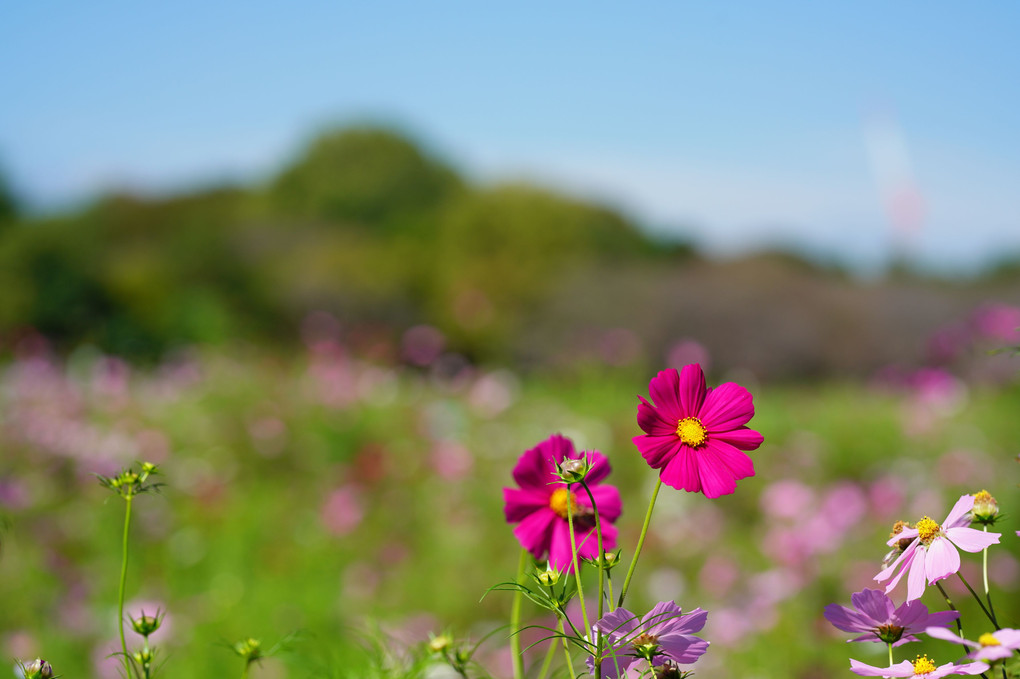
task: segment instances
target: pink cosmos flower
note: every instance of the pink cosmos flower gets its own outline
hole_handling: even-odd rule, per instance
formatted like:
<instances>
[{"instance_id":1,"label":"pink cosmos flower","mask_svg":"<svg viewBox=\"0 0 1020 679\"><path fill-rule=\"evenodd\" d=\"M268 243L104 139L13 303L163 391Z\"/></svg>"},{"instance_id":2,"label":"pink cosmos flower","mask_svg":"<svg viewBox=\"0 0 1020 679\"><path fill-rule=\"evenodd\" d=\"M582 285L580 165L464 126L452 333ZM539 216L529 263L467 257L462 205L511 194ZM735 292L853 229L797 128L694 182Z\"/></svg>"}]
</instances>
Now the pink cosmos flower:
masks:
<instances>
[{"instance_id":1,"label":"pink cosmos flower","mask_svg":"<svg viewBox=\"0 0 1020 679\"><path fill-rule=\"evenodd\" d=\"M761 434L744 426L755 414L750 392L731 381L712 389L708 388L700 365L692 364L684 367L679 373L674 369L662 371L650 381L649 390L655 405L640 397L637 421L645 435L634 437L633 441L651 467L660 470L660 479L669 486L691 492L703 492L706 497L713 498L735 492L737 480L755 475L753 463L742 451L756 450L764 440Z\"/></svg>"},{"instance_id":2,"label":"pink cosmos flower","mask_svg":"<svg viewBox=\"0 0 1020 679\"><path fill-rule=\"evenodd\" d=\"M548 557L551 567L560 571L572 571L572 551L569 538L568 505L574 518L575 539L579 558L595 558L598 554L598 544L591 501L578 483L570 490L557 474L559 464L568 459L587 459L591 466L584 480L595 500L603 533L603 546L606 551L616 546L617 529L612 524L621 514L622 506L618 490L612 486L600 484L611 471L608 460L598 451L577 453L570 439L556 434L523 453L513 471L513 476L520 488L503 488L507 523L519 523L513 533L536 560Z\"/></svg>"},{"instance_id":3,"label":"pink cosmos flower","mask_svg":"<svg viewBox=\"0 0 1020 679\"><path fill-rule=\"evenodd\" d=\"M969 513L974 505L974 495L966 494L959 499L941 525L925 515L913 528L906 528L891 537L887 544L892 547L904 540L914 539L895 560L874 578L878 583L892 578L885 590L887 594L897 585L904 574L909 572L907 601L918 599L923 594L926 578L929 585L958 572L961 564L957 548L969 552L979 552L991 545L999 542L1000 534L971 529Z\"/></svg>"},{"instance_id":4,"label":"pink cosmos flower","mask_svg":"<svg viewBox=\"0 0 1020 679\"><path fill-rule=\"evenodd\" d=\"M869 641L891 643L895 646L918 640L914 635L926 630L937 629L947 626L961 615L956 611L946 611L929 614L927 607L918 600L909 601L896 608L890 598L880 590L865 589L850 596L854 609L834 604L827 605L823 616L833 625L843 631L861 635L848 641L859 642Z\"/></svg>"},{"instance_id":5,"label":"pink cosmos flower","mask_svg":"<svg viewBox=\"0 0 1020 679\"><path fill-rule=\"evenodd\" d=\"M987 662L992 662L1012 657L1013 651L1020 650L1020 630L1008 628L1001 629L991 633L982 634L977 642L969 641L942 627L931 627L926 632L932 637L972 647L977 649L967 654L966 658Z\"/></svg>"},{"instance_id":6,"label":"pink cosmos flower","mask_svg":"<svg viewBox=\"0 0 1020 679\"><path fill-rule=\"evenodd\" d=\"M653 666L687 665L693 663L707 651L709 642L693 635L704 627L708 613L699 608L682 615L682 609L671 600L659 603L641 618L624 608L616 608L592 626L608 638L609 644L602 665L602 678L615 679L641 658L649 660ZM594 658L589 656L587 663L590 672L594 673Z\"/></svg>"},{"instance_id":7,"label":"pink cosmos flower","mask_svg":"<svg viewBox=\"0 0 1020 679\"><path fill-rule=\"evenodd\" d=\"M937 667L925 654L912 662L906 660L897 664L882 668L871 666L852 659L850 669L855 673L862 676L911 677L915 679L938 679L947 675L960 674L973 675L980 674L990 668L985 662L978 662L963 664L948 663Z\"/></svg>"}]
</instances>

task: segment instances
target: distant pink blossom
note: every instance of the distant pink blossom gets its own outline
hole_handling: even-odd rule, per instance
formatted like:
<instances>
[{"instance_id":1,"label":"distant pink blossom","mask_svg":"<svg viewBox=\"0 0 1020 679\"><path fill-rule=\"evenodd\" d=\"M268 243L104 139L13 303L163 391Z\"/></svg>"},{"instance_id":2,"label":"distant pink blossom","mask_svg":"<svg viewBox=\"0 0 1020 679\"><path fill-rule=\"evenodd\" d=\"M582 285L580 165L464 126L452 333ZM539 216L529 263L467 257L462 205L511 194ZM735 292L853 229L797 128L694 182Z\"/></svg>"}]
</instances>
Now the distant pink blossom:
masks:
<instances>
[{"instance_id":1,"label":"distant pink blossom","mask_svg":"<svg viewBox=\"0 0 1020 679\"><path fill-rule=\"evenodd\" d=\"M634 437L633 441L649 465L660 472L660 479L669 486L691 492L702 492L711 499L736 491L736 481L754 475L753 462L743 451L756 450L764 440L761 434L744 426L755 415L751 394L741 386L731 382L707 389L704 373L698 364L685 366L681 372L672 369L659 372L650 382L649 390L655 405L640 397L637 421L646 434Z\"/></svg>"},{"instance_id":2,"label":"distant pink blossom","mask_svg":"<svg viewBox=\"0 0 1020 679\"><path fill-rule=\"evenodd\" d=\"M873 579L879 582L891 579L885 590L887 594L898 584L903 575L909 573L907 601L917 599L923 594L926 578L929 585L948 577L961 569L958 548L968 552L979 552L991 545L999 542L1000 534L987 532L969 528L970 518L968 514L974 503L974 495L961 496L941 525L937 524L929 517L922 518L914 528L907 528L890 538L887 544L893 546L906 539L914 539L896 559Z\"/></svg>"},{"instance_id":3,"label":"distant pink blossom","mask_svg":"<svg viewBox=\"0 0 1020 679\"><path fill-rule=\"evenodd\" d=\"M357 488L349 485L333 491L328 497L320 513L323 523L329 532L337 536L347 535L360 525L364 515L360 493Z\"/></svg>"},{"instance_id":4,"label":"distant pink blossom","mask_svg":"<svg viewBox=\"0 0 1020 679\"><path fill-rule=\"evenodd\" d=\"M601 484L611 471L606 457L597 451L578 453L571 440L557 433L524 453L513 470L513 477L520 488L503 488L506 522L518 524L513 533L535 559L548 558L550 565L560 571L572 570L572 552L569 533L568 510L574 518L575 541L579 557L592 558L599 554L591 501L578 485L571 489L557 477L558 466L565 460L588 459L592 467L584 479L596 502L603 534L604 550L614 549L618 530L612 525L622 511L619 492L615 487Z\"/></svg>"}]
</instances>

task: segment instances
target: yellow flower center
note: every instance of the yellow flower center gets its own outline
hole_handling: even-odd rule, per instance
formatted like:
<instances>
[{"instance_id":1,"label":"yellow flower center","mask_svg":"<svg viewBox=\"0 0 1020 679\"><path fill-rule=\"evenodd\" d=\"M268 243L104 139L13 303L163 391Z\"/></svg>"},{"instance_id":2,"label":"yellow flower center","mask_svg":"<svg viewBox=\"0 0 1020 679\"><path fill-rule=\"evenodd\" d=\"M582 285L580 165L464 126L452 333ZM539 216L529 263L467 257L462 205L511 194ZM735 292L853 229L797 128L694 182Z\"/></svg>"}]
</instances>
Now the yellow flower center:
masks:
<instances>
[{"instance_id":1,"label":"yellow flower center","mask_svg":"<svg viewBox=\"0 0 1020 679\"><path fill-rule=\"evenodd\" d=\"M570 512L576 516L578 507L576 495L566 488L557 488L551 495L549 501L549 506L552 511L562 518L568 518L568 502L569 504Z\"/></svg>"},{"instance_id":2,"label":"yellow flower center","mask_svg":"<svg viewBox=\"0 0 1020 679\"><path fill-rule=\"evenodd\" d=\"M984 633L979 637L978 642L982 647L992 646L996 646L1001 645L1001 642L990 633Z\"/></svg>"},{"instance_id":3,"label":"yellow flower center","mask_svg":"<svg viewBox=\"0 0 1020 679\"><path fill-rule=\"evenodd\" d=\"M975 500L975 504L982 502L986 503L995 500L987 490L983 490L973 495Z\"/></svg>"},{"instance_id":4,"label":"yellow flower center","mask_svg":"<svg viewBox=\"0 0 1020 679\"><path fill-rule=\"evenodd\" d=\"M921 520L917 522L916 527L920 539L925 545L929 545L931 542L941 530L941 526L929 517L925 515Z\"/></svg>"},{"instance_id":5,"label":"yellow flower center","mask_svg":"<svg viewBox=\"0 0 1020 679\"><path fill-rule=\"evenodd\" d=\"M703 445L707 438L707 433L700 420L694 417L687 417L680 420L677 426L676 433L682 442L692 447L697 447Z\"/></svg>"},{"instance_id":6,"label":"yellow flower center","mask_svg":"<svg viewBox=\"0 0 1020 679\"><path fill-rule=\"evenodd\" d=\"M914 670L914 675L924 675L935 671L936 665L929 659L927 655L922 656L918 656L916 660L913 662Z\"/></svg>"}]
</instances>

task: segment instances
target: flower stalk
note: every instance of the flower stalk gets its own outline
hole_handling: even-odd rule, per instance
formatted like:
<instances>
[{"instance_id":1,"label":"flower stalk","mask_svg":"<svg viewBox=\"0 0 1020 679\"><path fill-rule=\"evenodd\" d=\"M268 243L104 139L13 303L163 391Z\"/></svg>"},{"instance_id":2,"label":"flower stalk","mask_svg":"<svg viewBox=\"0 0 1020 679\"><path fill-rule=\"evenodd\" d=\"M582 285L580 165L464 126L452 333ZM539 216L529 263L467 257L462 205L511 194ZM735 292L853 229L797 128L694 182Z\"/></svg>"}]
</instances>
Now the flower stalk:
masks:
<instances>
[{"instance_id":1,"label":"flower stalk","mask_svg":"<svg viewBox=\"0 0 1020 679\"><path fill-rule=\"evenodd\" d=\"M523 679L524 674L523 667L523 661L521 653L520 630L520 623L523 594L518 587L514 594L511 610L510 629L510 641L514 679ZM527 550L521 549L516 579L517 584L522 586L524 582L525 571L529 555Z\"/></svg>"},{"instance_id":2,"label":"flower stalk","mask_svg":"<svg viewBox=\"0 0 1020 679\"><path fill-rule=\"evenodd\" d=\"M622 607L632 579L638 560L640 556L650 523L657 496L662 484L661 476L656 482L650 501L636 547L621 590L620 596L617 602L617 607Z\"/></svg>"}]
</instances>

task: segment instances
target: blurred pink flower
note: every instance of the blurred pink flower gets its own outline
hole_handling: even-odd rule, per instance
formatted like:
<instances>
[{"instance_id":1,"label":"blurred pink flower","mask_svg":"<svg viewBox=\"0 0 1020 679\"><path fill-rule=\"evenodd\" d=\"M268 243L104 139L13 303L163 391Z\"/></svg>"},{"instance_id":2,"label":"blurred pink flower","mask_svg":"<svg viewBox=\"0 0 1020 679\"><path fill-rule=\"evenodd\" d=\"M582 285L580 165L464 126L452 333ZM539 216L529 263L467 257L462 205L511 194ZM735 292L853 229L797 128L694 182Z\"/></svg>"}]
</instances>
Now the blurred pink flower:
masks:
<instances>
[{"instance_id":1,"label":"blurred pink flower","mask_svg":"<svg viewBox=\"0 0 1020 679\"><path fill-rule=\"evenodd\" d=\"M613 486L601 484L611 471L608 459L598 451L576 452L570 439L556 434L524 452L513 471L513 477L520 488L503 488L505 521L518 524L513 532L521 544L536 559L548 558L550 565L560 571L573 571L568 519L568 507L574 519L575 542L579 558L594 558L598 553L598 541L594 524L591 500L581 489L571 490L557 476L559 465L565 460L588 459L591 465L585 480L598 508L605 550L615 549L617 530L613 524L623 510L618 490Z\"/></svg>"},{"instance_id":2,"label":"blurred pink flower","mask_svg":"<svg viewBox=\"0 0 1020 679\"><path fill-rule=\"evenodd\" d=\"M979 337L1005 344L1015 344L1020 342L1020 308L1000 303L988 303L976 309L971 318L972 326Z\"/></svg>"},{"instance_id":3,"label":"blurred pink flower","mask_svg":"<svg viewBox=\"0 0 1020 679\"><path fill-rule=\"evenodd\" d=\"M686 365L697 364L701 366L705 370L710 370L711 366L710 356L707 350L703 345L696 341L691 339L685 339L678 342L671 347L666 358L666 365L682 367Z\"/></svg>"},{"instance_id":4,"label":"blurred pink flower","mask_svg":"<svg viewBox=\"0 0 1020 679\"><path fill-rule=\"evenodd\" d=\"M797 480L791 479L787 479L774 482L766 486L761 496L760 501L761 508L767 514L779 518L792 519L807 513L815 499L815 493L809 486Z\"/></svg>"},{"instance_id":5,"label":"blurred pink flower","mask_svg":"<svg viewBox=\"0 0 1020 679\"><path fill-rule=\"evenodd\" d=\"M360 524L364 515L360 493L356 487L348 485L332 491L321 509L320 516L322 521L329 532L337 536L344 536L356 529Z\"/></svg>"},{"instance_id":6,"label":"blurred pink flower","mask_svg":"<svg viewBox=\"0 0 1020 679\"><path fill-rule=\"evenodd\" d=\"M971 647L975 649L966 655L968 659L990 662L1010 658L1015 650L1020 650L1020 630L1009 628L1003 628L990 633L982 634L976 642L965 639L949 630L942 627L932 627L927 630L927 634L935 638L953 643Z\"/></svg>"},{"instance_id":7,"label":"blurred pink flower","mask_svg":"<svg viewBox=\"0 0 1020 679\"><path fill-rule=\"evenodd\" d=\"M632 439L651 468L660 470L660 479L671 487L692 492L702 492L711 499L736 491L736 481L754 475L753 462L743 451L756 450L764 440L761 434L744 426L755 415L751 394L744 388L732 382L708 389L700 365L686 365L681 372L672 369L659 372L650 382L649 389L655 405L640 397L637 421L645 434Z\"/></svg>"},{"instance_id":8,"label":"blurred pink flower","mask_svg":"<svg viewBox=\"0 0 1020 679\"><path fill-rule=\"evenodd\" d=\"M445 343L445 339L441 331L430 325L419 325L410 328L403 334L401 351L404 359L413 365L422 366L427 366L434 362L442 353Z\"/></svg>"},{"instance_id":9,"label":"blurred pink flower","mask_svg":"<svg viewBox=\"0 0 1020 679\"><path fill-rule=\"evenodd\" d=\"M474 461L470 451L460 443L452 441L440 441L434 446L431 457L431 463L437 475L447 481L455 481L460 480L467 476L472 470Z\"/></svg>"}]
</instances>

